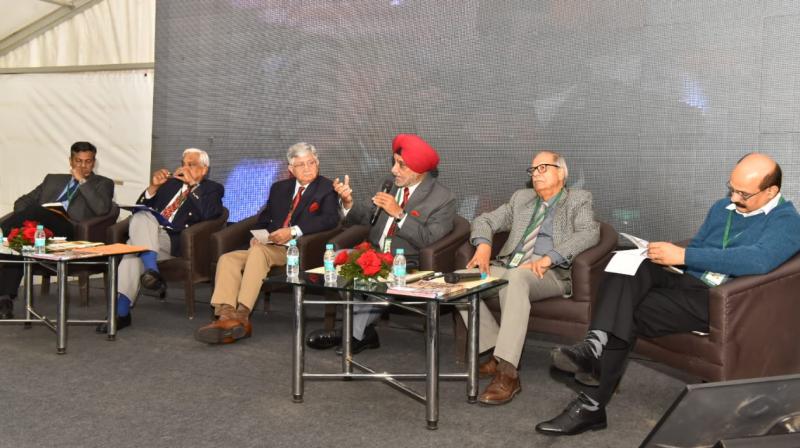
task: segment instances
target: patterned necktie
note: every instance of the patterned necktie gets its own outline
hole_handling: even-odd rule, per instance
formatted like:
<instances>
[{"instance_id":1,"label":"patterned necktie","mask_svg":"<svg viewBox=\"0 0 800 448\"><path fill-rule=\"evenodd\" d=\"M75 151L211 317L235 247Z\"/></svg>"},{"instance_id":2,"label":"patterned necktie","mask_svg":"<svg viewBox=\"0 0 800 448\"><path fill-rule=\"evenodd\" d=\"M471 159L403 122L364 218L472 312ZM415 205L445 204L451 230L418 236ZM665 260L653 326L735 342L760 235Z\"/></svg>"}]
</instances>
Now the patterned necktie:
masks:
<instances>
[{"instance_id":1,"label":"patterned necktie","mask_svg":"<svg viewBox=\"0 0 800 448\"><path fill-rule=\"evenodd\" d=\"M409 189L406 187L404 187L402 203L398 205L403 209L404 209L409 197ZM387 236L392 236L395 234L397 227L398 220L395 219L389 229L387 233Z\"/></svg>"},{"instance_id":2,"label":"patterned necktie","mask_svg":"<svg viewBox=\"0 0 800 448\"><path fill-rule=\"evenodd\" d=\"M288 227L292 216L294 212L300 201L302 195L304 191L305 187L300 186L293 200L291 208L285 219L283 223L282 228Z\"/></svg>"},{"instance_id":3,"label":"patterned necktie","mask_svg":"<svg viewBox=\"0 0 800 448\"><path fill-rule=\"evenodd\" d=\"M543 201L542 206L538 207L532 220L532 223L537 223L537 224L524 239L522 246L522 251L524 254L523 258L520 264L523 264L529 261L533 254L537 236L541 229L543 221L546 216L549 207L548 203Z\"/></svg>"},{"instance_id":4,"label":"patterned necktie","mask_svg":"<svg viewBox=\"0 0 800 448\"><path fill-rule=\"evenodd\" d=\"M57 200L57 202L66 202L70 201L78 186L78 182L74 178L70 180L64 192Z\"/></svg>"},{"instance_id":5,"label":"patterned necktie","mask_svg":"<svg viewBox=\"0 0 800 448\"><path fill-rule=\"evenodd\" d=\"M172 203L167 206L161 213L165 219L170 220L173 215L178 208L184 203L190 193L190 189L187 187L185 191L177 196Z\"/></svg>"}]
</instances>

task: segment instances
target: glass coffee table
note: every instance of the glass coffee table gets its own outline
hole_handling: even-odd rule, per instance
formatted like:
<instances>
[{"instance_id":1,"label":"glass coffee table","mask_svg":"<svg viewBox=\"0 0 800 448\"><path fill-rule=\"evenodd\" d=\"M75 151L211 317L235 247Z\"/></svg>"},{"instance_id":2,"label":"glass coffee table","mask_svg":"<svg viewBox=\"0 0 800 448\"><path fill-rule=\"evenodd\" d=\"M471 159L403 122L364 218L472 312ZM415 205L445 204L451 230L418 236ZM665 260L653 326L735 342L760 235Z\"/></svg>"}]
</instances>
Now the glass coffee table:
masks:
<instances>
[{"instance_id":1,"label":"glass coffee table","mask_svg":"<svg viewBox=\"0 0 800 448\"><path fill-rule=\"evenodd\" d=\"M353 283L339 277L337 284L326 284L322 274L301 273L298 279L276 276L265 278L266 283L292 286L294 303L293 311L294 321L293 345L292 384L293 401L299 403L303 401L305 379L337 379L379 380L387 383L426 405L427 429L437 429L439 416L439 379L466 379L468 403L476 403L478 393L478 337L479 299L497 292L499 288L507 284L507 280L497 279L439 298L423 298L389 293L385 283L371 283L365 286L355 287ZM304 307L308 305L328 305L332 304L343 305L343 335L352 335L353 305L370 305L395 306L425 316L426 368L424 373L380 373L353 358L350 337L342 337L341 373L314 373L305 371L304 345L305 327ZM440 306L466 305L468 309L467 361L466 372L458 373L440 373L439 368L439 322ZM336 292L339 300L306 299L306 290L321 294ZM424 379L426 383L425 394L420 394L402 380ZM370 300L353 299L353 295L367 294Z\"/></svg>"}]
</instances>

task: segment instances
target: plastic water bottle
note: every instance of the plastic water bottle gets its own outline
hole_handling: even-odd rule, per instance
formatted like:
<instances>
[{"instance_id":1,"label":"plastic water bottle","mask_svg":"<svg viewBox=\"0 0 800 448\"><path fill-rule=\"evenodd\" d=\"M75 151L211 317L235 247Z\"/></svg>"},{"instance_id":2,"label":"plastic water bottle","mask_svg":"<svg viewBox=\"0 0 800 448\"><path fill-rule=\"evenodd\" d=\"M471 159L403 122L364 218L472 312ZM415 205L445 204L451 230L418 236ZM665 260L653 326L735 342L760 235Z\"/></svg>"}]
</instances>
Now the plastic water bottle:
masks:
<instances>
[{"instance_id":1,"label":"plastic water bottle","mask_svg":"<svg viewBox=\"0 0 800 448\"><path fill-rule=\"evenodd\" d=\"M287 277L292 278L299 278L300 258L299 250L297 247L297 243L295 239L289 241L289 246L287 250L287 258L286 269Z\"/></svg>"},{"instance_id":2,"label":"plastic water bottle","mask_svg":"<svg viewBox=\"0 0 800 448\"><path fill-rule=\"evenodd\" d=\"M327 243L323 258L324 264L324 280L326 284L333 284L337 283L337 274L334 261L335 261L335 257L334 246L332 243Z\"/></svg>"},{"instance_id":3,"label":"plastic water bottle","mask_svg":"<svg viewBox=\"0 0 800 448\"><path fill-rule=\"evenodd\" d=\"M398 248L396 250L396 254L393 260L393 264L392 273L394 277L394 286L406 286L406 259L404 255L404 249Z\"/></svg>"},{"instance_id":4,"label":"plastic water bottle","mask_svg":"<svg viewBox=\"0 0 800 448\"><path fill-rule=\"evenodd\" d=\"M34 254L42 254L46 253L46 247L45 249L46 239L46 234L43 225L37 225L37 226L34 238Z\"/></svg>"}]
</instances>

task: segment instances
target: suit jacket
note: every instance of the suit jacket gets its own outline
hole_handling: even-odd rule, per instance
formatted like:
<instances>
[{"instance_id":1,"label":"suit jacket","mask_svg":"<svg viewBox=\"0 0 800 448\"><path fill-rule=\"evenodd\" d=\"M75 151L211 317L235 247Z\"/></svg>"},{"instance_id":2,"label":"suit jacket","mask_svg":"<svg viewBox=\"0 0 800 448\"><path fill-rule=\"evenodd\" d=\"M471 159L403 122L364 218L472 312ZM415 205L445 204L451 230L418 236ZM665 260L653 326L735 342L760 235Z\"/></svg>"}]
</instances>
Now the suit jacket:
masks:
<instances>
[{"instance_id":1,"label":"suit jacket","mask_svg":"<svg viewBox=\"0 0 800 448\"><path fill-rule=\"evenodd\" d=\"M290 226L298 226L304 235L310 234L331 229L337 225L339 220L338 197L334 190L332 181L322 176L318 177L308 184L290 220ZM292 178L276 182L271 186L267 205L259 215L255 229L266 229L271 232L280 229L291 208L296 180Z\"/></svg>"},{"instance_id":2,"label":"suit jacket","mask_svg":"<svg viewBox=\"0 0 800 448\"><path fill-rule=\"evenodd\" d=\"M571 282L570 270L572 262L577 255L597 244L600 237L600 225L594 218L591 193L585 190L573 189L565 189L565 194L557 206L553 220L553 235L554 249L566 260L563 264L552 269L561 280ZM502 205L495 210L478 216L472 224L470 241L478 238L492 241L493 233L509 231L509 238L499 252L498 257L510 256L522 238L533 216L537 195L534 189L523 189L515 192L508 203Z\"/></svg>"},{"instance_id":3,"label":"suit jacket","mask_svg":"<svg viewBox=\"0 0 800 448\"><path fill-rule=\"evenodd\" d=\"M224 188L221 184L204 178L189 195L187 199L178 209L173 216L172 222L174 230L166 229L171 239L171 255L180 256L180 234L182 230L200 222L217 218L223 214L222 198L224 194ZM152 198L147 199L143 191L136 204L143 204L160 212L167 207L173 198L184 185L182 181L171 177L160 187Z\"/></svg>"},{"instance_id":4,"label":"suit jacket","mask_svg":"<svg viewBox=\"0 0 800 448\"><path fill-rule=\"evenodd\" d=\"M403 248L408 262L413 266L418 265L420 250L442 238L452 231L454 219L456 212L456 204L454 195L431 175L426 175L410 197L405 208L407 215L402 227L398 228L392 239L391 248L393 254L397 248ZM367 204L353 205L346 217L345 224L368 224L373 208ZM385 213L381 213L376 223L369 231L369 242L377 247L384 228L390 217ZM398 187L394 186L389 194L397 194Z\"/></svg>"},{"instance_id":5,"label":"suit jacket","mask_svg":"<svg viewBox=\"0 0 800 448\"><path fill-rule=\"evenodd\" d=\"M71 199L66 213L72 221L79 222L110 213L114 192L114 184L112 180L101 175L93 174L86 178L85 182L79 185L74 195ZM17 199L14 204L14 212L21 212L26 209L49 202L56 202L72 178L72 174L48 174L40 184L33 190Z\"/></svg>"}]
</instances>

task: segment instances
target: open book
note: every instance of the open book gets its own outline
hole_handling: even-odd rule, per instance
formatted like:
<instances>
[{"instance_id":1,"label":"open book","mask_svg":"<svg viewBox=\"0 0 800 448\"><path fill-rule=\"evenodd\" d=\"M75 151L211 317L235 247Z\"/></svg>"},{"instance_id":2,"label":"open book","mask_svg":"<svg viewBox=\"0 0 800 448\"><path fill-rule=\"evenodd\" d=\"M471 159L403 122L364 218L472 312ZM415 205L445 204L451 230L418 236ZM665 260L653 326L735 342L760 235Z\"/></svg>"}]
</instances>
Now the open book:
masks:
<instances>
[{"instance_id":1,"label":"open book","mask_svg":"<svg viewBox=\"0 0 800 448\"><path fill-rule=\"evenodd\" d=\"M133 214L140 212L147 212L152 214L157 220L159 224L163 227L170 229L174 229L173 224L168 220L158 211L145 205L137 204L135 205L120 205L119 208L129 211Z\"/></svg>"},{"instance_id":2,"label":"open book","mask_svg":"<svg viewBox=\"0 0 800 448\"><path fill-rule=\"evenodd\" d=\"M421 280L414 283L403 286L392 286L387 289L387 293L403 295L426 298L438 298L453 294L466 289L463 284L449 284L442 281L430 280Z\"/></svg>"},{"instance_id":3,"label":"open book","mask_svg":"<svg viewBox=\"0 0 800 448\"><path fill-rule=\"evenodd\" d=\"M637 247L634 249L617 251L609 262L605 269L606 272L616 273L633 276L642 262L647 258L647 253L648 241L625 233L620 232L621 235L633 243ZM674 273L683 274L683 271L673 266L664 266L664 268Z\"/></svg>"}]
</instances>

